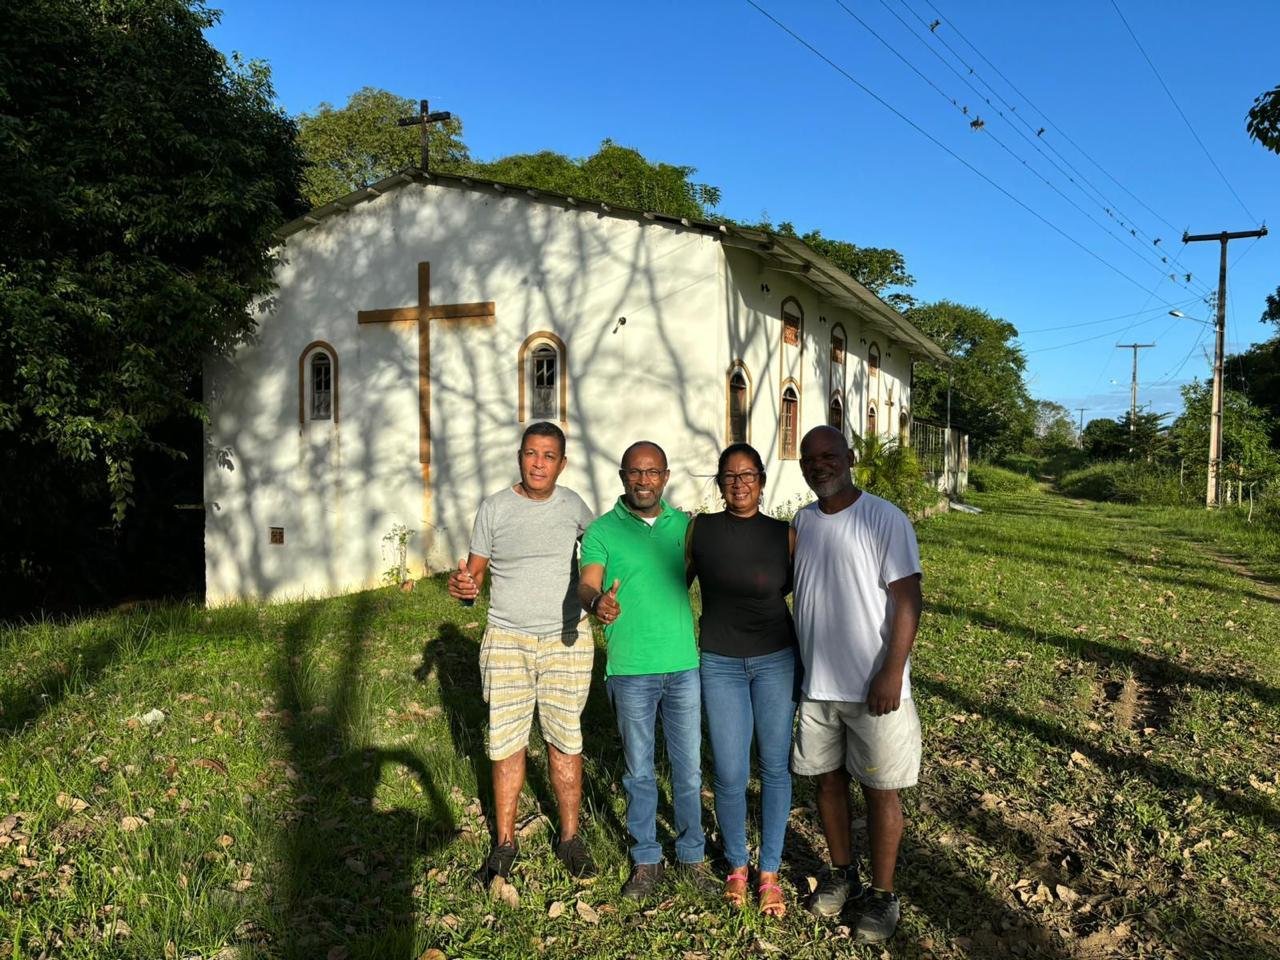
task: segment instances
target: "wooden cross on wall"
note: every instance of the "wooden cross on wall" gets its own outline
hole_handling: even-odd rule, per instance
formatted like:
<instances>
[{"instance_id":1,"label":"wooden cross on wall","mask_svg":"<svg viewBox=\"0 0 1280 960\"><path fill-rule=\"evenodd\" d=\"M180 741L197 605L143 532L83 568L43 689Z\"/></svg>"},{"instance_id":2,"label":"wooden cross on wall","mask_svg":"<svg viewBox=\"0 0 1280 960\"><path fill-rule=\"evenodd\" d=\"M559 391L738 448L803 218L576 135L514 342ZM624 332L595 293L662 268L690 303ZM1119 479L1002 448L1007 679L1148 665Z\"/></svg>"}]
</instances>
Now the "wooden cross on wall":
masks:
<instances>
[{"instance_id":1,"label":"wooden cross on wall","mask_svg":"<svg viewBox=\"0 0 1280 960\"><path fill-rule=\"evenodd\" d=\"M418 361L419 409L419 457L425 479L428 473L431 455L430 412L430 339L431 321L438 321L453 325L492 325L495 321L495 305L494 301L434 305L430 304L430 263L421 261L418 265L418 306L358 311L357 318L359 324L411 322L417 325L419 355Z\"/></svg>"}]
</instances>

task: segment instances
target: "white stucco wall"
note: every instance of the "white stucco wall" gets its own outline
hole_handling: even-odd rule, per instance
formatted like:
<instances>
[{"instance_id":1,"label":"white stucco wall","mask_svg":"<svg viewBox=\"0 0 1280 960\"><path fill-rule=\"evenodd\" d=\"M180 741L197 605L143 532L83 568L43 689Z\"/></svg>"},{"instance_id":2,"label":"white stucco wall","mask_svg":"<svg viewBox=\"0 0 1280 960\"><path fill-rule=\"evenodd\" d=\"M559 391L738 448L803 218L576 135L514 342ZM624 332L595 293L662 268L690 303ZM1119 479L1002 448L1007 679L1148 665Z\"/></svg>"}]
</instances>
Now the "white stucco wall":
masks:
<instances>
[{"instance_id":1,"label":"white stucco wall","mask_svg":"<svg viewBox=\"0 0 1280 960\"><path fill-rule=\"evenodd\" d=\"M621 450L636 439L652 439L666 448L673 473L666 498L681 507L719 507L711 475L725 440L727 371L740 359L751 378L750 440L765 457L770 476L765 502L772 508L808 495L796 460L779 460L779 404L784 376L801 387L800 433L826 420L831 388L830 330L838 322L847 332L846 417L851 428L865 424L865 339L878 338L882 353L879 401L891 386L898 404L905 398L910 360L858 317L828 305L798 277L768 269L750 252L723 247L714 234L475 189L413 183L295 235L286 244L277 293L263 309L258 337L228 361L205 369L211 413L205 462L207 598L320 596L379 583L395 559L382 540L397 522L410 529L410 574L450 567L464 554L478 501L517 479L519 349L532 333L548 330L564 341L567 357L569 465L562 479L599 512L609 508L620 489L616 471ZM413 322L357 325L358 311L416 305L418 262L430 262L432 304L494 301L493 324L431 322L431 467L427 483L418 459L418 338ZM338 421L298 421L299 355L317 339L332 344L338 358ZM781 352L781 303L792 295L804 309L803 346ZM268 543L272 526L285 529L284 545ZM896 406L892 425L881 413L882 433L897 435Z\"/></svg>"}]
</instances>

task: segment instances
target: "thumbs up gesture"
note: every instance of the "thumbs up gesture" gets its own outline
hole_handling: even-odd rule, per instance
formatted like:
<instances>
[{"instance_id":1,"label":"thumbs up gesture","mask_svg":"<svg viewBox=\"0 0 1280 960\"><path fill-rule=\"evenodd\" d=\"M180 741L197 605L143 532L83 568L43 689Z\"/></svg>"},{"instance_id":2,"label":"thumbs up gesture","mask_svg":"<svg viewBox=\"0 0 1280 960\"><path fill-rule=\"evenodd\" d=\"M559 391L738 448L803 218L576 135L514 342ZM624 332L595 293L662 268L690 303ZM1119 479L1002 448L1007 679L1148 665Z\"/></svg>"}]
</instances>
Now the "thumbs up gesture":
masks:
<instances>
[{"instance_id":1,"label":"thumbs up gesture","mask_svg":"<svg viewBox=\"0 0 1280 960\"><path fill-rule=\"evenodd\" d=\"M615 579L607 592L601 595L595 606L595 614L600 621L607 625L612 623L621 615L621 608L617 601L617 593L621 580Z\"/></svg>"},{"instance_id":2,"label":"thumbs up gesture","mask_svg":"<svg viewBox=\"0 0 1280 960\"><path fill-rule=\"evenodd\" d=\"M459 559L458 564L458 569L450 574L447 585L447 589L451 596L467 604L473 603L479 592L478 586L468 570L466 559Z\"/></svg>"}]
</instances>

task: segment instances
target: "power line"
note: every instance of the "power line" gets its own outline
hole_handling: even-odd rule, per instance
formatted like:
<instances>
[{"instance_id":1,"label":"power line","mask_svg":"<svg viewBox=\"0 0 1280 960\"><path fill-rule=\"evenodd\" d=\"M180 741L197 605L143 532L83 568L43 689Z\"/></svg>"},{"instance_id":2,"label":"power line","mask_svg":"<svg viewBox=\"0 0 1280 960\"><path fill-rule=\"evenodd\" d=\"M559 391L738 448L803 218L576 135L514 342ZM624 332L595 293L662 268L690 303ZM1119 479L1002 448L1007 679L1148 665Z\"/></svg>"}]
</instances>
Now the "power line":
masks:
<instances>
[{"instance_id":1,"label":"power line","mask_svg":"<svg viewBox=\"0 0 1280 960\"><path fill-rule=\"evenodd\" d=\"M936 57L1004 120L1056 170L1079 190L1092 203L1097 203L1108 217L1117 223L1137 242L1159 245L1160 238L1151 236L1135 224L1133 219L1125 213L1044 137L1045 127L1038 129L1018 113L1015 105L1011 103L937 31L941 19L930 23L905 0L899 0L925 29L929 36L940 44L968 71L967 75L962 73L918 33L884 0L878 1ZM1031 134L1026 133L969 80L969 76L975 77ZM1072 173L1065 171L1046 151L1046 146Z\"/></svg>"},{"instance_id":2,"label":"power line","mask_svg":"<svg viewBox=\"0 0 1280 960\"><path fill-rule=\"evenodd\" d=\"M1111 0L1113 8L1146 61L1182 120L1227 188L1253 223L1259 222L1251 213L1227 178L1178 103L1153 62L1146 52L1115 0Z\"/></svg>"},{"instance_id":3,"label":"power line","mask_svg":"<svg viewBox=\"0 0 1280 960\"><path fill-rule=\"evenodd\" d=\"M1047 114L1024 93L993 63L985 56L979 48L962 33L953 20L947 19L945 24L967 45L1024 101L1041 116L1047 127L1052 127L1060 136L1130 197L1174 232L1179 229L1126 187L1078 144L1059 126L1051 122ZM923 0L941 21L943 15L930 0ZM969 69L974 70L959 55L955 54ZM951 49L940 35L938 40ZM907 0L902 0L905 7Z\"/></svg>"},{"instance_id":4,"label":"power line","mask_svg":"<svg viewBox=\"0 0 1280 960\"><path fill-rule=\"evenodd\" d=\"M1152 312L1152 308L1145 308L1135 312L1117 315L1101 319L1049 327L1025 329L1019 329L1019 335L1051 332L1068 329L1077 329L1134 317ZM1201 297L1194 297L1171 305L1175 307L1185 306L1193 302L1199 302ZM1160 313L1165 313L1164 307L1153 308Z\"/></svg>"},{"instance_id":5,"label":"power line","mask_svg":"<svg viewBox=\"0 0 1280 960\"><path fill-rule=\"evenodd\" d=\"M1130 323L1119 331L1106 331L1100 334L1064 343L1023 351L1027 355L1055 350L1117 336L1123 336L1133 329L1145 326L1160 319L1160 315L1156 315L1142 321Z\"/></svg>"},{"instance_id":6,"label":"power line","mask_svg":"<svg viewBox=\"0 0 1280 960\"><path fill-rule=\"evenodd\" d=\"M1159 264L1152 258L1145 244L1137 238L1137 229L1116 234L1082 207L990 130L979 115L971 116L968 108L946 92L907 57L841 0L835 0L836 4L953 107L969 119L971 128L986 134L1013 159L1019 162L1082 215L1109 236L1127 246L1131 237L1138 247L1129 251L1141 258L1146 264L1160 272L1162 279L1167 276L1176 283L1177 274L1166 274L1167 257L1162 256ZM1098 202L1060 166L1033 140L991 103L990 98L985 95L913 31L908 23L882 0L881 4L917 39L946 66L1003 119L1062 176L1079 189L1090 203ZM1115 220L1115 215L1104 198L1100 205L1104 211ZM1190 287L1190 274L1186 279Z\"/></svg>"},{"instance_id":7,"label":"power line","mask_svg":"<svg viewBox=\"0 0 1280 960\"><path fill-rule=\"evenodd\" d=\"M912 120L872 90L753 0L745 1L782 30L882 106L1010 200L1087 254L1135 286L1155 297L1159 295L1107 260L1016 196Z\"/></svg>"}]
</instances>

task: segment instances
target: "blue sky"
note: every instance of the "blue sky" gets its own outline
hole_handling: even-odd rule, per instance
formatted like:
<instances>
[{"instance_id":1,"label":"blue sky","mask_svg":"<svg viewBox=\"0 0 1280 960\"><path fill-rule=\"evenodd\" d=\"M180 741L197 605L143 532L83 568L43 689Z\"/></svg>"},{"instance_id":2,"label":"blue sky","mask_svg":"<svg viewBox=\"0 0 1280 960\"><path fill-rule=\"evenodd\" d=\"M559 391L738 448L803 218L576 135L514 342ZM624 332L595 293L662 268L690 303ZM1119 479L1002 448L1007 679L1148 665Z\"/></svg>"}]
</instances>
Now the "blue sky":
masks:
<instances>
[{"instance_id":1,"label":"blue sky","mask_svg":"<svg viewBox=\"0 0 1280 960\"><path fill-rule=\"evenodd\" d=\"M1280 158L1247 139L1243 122L1254 97L1280 83L1272 51L1280 29L1280 2L1110 0L987 2L961 0L753 0L634 4L556 3L296 2L292 0L213 0L224 16L210 36L219 49L269 61L281 104L293 114L344 101L362 85L384 88L462 117L466 142L478 159L545 149L585 157L607 137L659 160L698 167L696 178L722 188L721 213L738 218L767 217L864 245L895 247L904 254L921 300L948 299L981 307L1014 323L1022 333L1031 393L1094 417L1116 417L1128 408L1131 353L1116 342L1157 343L1140 355L1140 403L1158 411L1178 411L1178 384L1209 372L1212 329L1166 311L1210 318L1203 296L1217 285L1218 243L1181 244L1181 235L1280 226ZM1228 350L1266 338L1271 329L1258 321L1266 295L1280 286L1280 233L1257 241L1234 241L1229 249ZM765 10L816 49L801 44L757 9Z\"/></svg>"}]
</instances>

